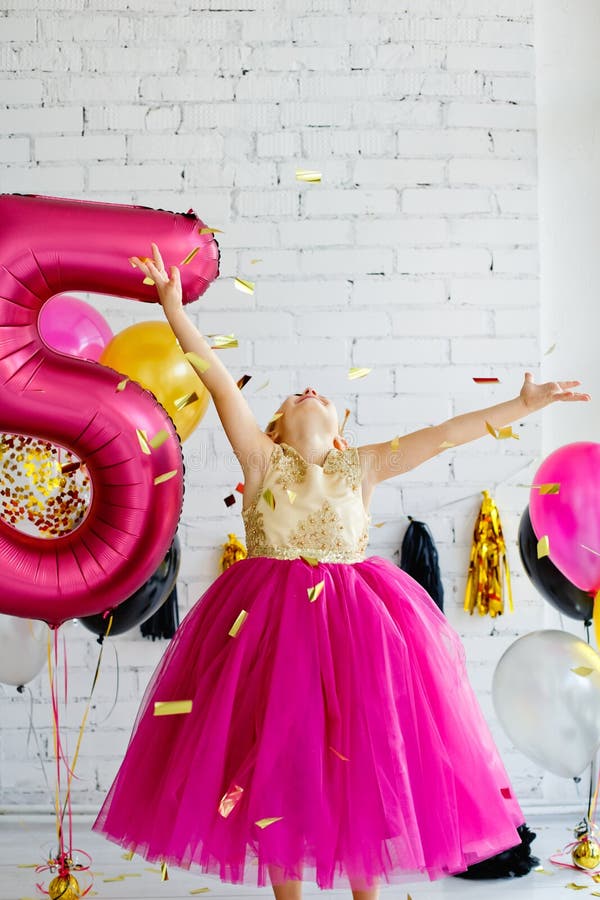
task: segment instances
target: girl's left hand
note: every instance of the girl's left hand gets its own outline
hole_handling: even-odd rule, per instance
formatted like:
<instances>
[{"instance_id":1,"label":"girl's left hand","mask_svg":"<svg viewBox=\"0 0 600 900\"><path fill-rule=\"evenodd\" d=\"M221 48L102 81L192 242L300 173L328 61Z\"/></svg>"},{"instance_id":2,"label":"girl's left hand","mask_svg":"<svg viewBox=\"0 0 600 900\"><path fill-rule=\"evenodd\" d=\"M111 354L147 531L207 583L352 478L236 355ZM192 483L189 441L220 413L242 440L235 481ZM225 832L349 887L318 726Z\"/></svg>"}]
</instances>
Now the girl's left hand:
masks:
<instances>
[{"instance_id":1,"label":"girl's left hand","mask_svg":"<svg viewBox=\"0 0 600 900\"><path fill-rule=\"evenodd\" d=\"M530 412L539 410L556 401L588 401L592 398L589 394L577 393L571 390L582 382L576 381L550 382L538 385L533 382L533 373L526 372L523 386L520 392L520 397Z\"/></svg>"}]
</instances>

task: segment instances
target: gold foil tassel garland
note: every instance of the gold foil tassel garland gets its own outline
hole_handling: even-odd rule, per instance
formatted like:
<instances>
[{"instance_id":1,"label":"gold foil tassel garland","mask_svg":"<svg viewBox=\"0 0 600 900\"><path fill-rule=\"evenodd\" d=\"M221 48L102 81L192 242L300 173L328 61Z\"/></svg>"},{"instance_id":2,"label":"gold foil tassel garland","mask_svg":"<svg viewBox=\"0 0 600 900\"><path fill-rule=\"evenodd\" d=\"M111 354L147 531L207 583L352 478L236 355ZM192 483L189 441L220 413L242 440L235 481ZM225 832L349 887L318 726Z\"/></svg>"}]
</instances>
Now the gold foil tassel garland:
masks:
<instances>
[{"instance_id":1,"label":"gold foil tassel garland","mask_svg":"<svg viewBox=\"0 0 600 900\"><path fill-rule=\"evenodd\" d=\"M510 611L513 612L513 605L509 566L499 513L495 503L488 491L484 489L482 503L475 525L463 608L471 614L476 608L481 616L488 614L493 617L504 613L504 595L506 590Z\"/></svg>"}]
</instances>

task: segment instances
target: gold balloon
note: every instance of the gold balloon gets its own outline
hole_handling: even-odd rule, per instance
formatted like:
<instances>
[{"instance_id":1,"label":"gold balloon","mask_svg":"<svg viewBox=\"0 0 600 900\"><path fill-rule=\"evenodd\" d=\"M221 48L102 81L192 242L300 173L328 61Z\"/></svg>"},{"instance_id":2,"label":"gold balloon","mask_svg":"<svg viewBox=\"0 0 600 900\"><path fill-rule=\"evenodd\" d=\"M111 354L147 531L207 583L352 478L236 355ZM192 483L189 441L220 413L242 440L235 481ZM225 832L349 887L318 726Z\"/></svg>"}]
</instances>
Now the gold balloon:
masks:
<instances>
[{"instance_id":1,"label":"gold balloon","mask_svg":"<svg viewBox=\"0 0 600 900\"><path fill-rule=\"evenodd\" d=\"M77 880L73 874L56 876L50 883L48 889L48 893L50 900L78 900L81 896L80 888Z\"/></svg>"},{"instance_id":2,"label":"gold balloon","mask_svg":"<svg viewBox=\"0 0 600 900\"><path fill-rule=\"evenodd\" d=\"M197 426L205 413L209 402L209 393L186 358L168 323L155 321L136 324L125 329L113 337L102 353L99 362L127 376L152 392L171 418L181 440L185 440Z\"/></svg>"},{"instance_id":3,"label":"gold balloon","mask_svg":"<svg viewBox=\"0 0 600 900\"><path fill-rule=\"evenodd\" d=\"M597 840L588 834L580 839L572 852L572 858L575 865L581 868L591 870L596 868L600 863L600 845Z\"/></svg>"}]
</instances>

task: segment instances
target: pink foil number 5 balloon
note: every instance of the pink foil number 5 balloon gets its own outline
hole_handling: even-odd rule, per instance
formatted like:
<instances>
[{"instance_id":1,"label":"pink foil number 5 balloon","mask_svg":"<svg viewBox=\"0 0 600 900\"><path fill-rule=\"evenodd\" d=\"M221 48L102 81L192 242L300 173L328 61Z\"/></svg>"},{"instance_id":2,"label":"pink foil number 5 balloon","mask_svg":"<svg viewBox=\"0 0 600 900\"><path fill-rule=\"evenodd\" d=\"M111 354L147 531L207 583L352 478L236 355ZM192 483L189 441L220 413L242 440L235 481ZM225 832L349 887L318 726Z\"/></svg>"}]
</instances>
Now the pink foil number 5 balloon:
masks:
<instances>
[{"instance_id":1,"label":"pink foil number 5 balloon","mask_svg":"<svg viewBox=\"0 0 600 900\"><path fill-rule=\"evenodd\" d=\"M143 207L25 195L0 195L0 431L37 436L67 448L86 464L93 485L89 513L76 530L52 540L24 534L0 519L0 613L44 620L55 627L69 618L95 614L116 606L146 582L163 559L177 527L183 499L183 464L179 440L169 418L150 392L97 363L57 353L45 345L38 331L38 317L43 304L53 295L67 291L90 291L148 302L156 302L156 288L143 282L143 275L128 262L129 257L149 254L151 240L159 244L166 265L181 265L184 303L198 298L218 274L219 251L213 236L194 214L178 214Z\"/></svg>"}]
</instances>

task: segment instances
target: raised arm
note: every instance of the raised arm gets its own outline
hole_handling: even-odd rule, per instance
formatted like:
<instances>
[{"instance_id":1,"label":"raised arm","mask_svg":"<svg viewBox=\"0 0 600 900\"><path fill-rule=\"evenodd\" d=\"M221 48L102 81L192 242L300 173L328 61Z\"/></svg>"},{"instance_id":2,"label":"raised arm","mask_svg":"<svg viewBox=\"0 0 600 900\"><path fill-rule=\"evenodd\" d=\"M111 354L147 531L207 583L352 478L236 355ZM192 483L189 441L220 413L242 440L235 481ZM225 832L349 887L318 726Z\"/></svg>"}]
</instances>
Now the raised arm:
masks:
<instances>
[{"instance_id":1,"label":"raised arm","mask_svg":"<svg viewBox=\"0 0 600 900\"><path fill-rule=\"evenodd\" d=\"M273 449L273 442L262 431L237 384L221 360L186 314L183 304L179 269L175 266L170 267L170 276L166 272L157 244L152 244L153 260L135 257L131 259L146 275L154 280L160 301L168 321L184 353L194 353L203 363L194 367L212 397L223 427L246 477L256 476L258 470L263 468Z\"/></svg>"},{"instance_id":2,"label":"raised arm","mask_svg":"<svg viewBox=\"0 0 600 900\"><path fill-rule=\"evenodd\" d=\"M409 471L446 449L470 442L488 434L487 423L498 429L541 409L553 402L591 400L590 395L577 393L569 389L578 386L580 381L551 382L539 385L533 383L533 374L527 372L519 396L503 403L454 417L438 425L429 427L385 442L358 447L366 489L381 481Z\"/></svg>"}]
</instances>

